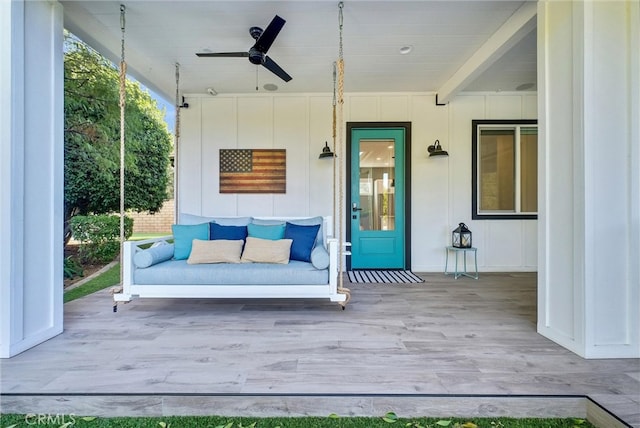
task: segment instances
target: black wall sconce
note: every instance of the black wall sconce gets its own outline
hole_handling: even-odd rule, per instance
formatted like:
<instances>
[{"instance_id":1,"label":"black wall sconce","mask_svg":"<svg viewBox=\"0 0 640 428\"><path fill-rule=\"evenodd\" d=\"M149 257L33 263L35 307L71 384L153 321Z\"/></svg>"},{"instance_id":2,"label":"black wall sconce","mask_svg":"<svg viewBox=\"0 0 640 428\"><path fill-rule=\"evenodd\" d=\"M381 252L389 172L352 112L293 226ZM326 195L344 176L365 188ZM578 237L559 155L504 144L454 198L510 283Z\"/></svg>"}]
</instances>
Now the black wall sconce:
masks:
<instances>
[{"instance_id":1,"label":"black wall sconce","mask_svg":"<svg viewBox=\"0 0 640 428\"><path fill-rule=\"evenodd\" d=\"M332 149L328 146L328 142L325 142L325 146L322 150L322 152L319 156L319 159L328 158L332 158L336 155L330 150Z\"/></svg>"},{"instance_id":2,"label":"black wall sconce","mask_svg":"<svg viewBox=\"0 0 640 428\"><path fill-rule=\"evenodd\" d=\"M435 140L434 144L429 146L428 147L429 157L438 156L448 156L448 152L442 149L439 140Z\"/></svg>"}]
</instances>

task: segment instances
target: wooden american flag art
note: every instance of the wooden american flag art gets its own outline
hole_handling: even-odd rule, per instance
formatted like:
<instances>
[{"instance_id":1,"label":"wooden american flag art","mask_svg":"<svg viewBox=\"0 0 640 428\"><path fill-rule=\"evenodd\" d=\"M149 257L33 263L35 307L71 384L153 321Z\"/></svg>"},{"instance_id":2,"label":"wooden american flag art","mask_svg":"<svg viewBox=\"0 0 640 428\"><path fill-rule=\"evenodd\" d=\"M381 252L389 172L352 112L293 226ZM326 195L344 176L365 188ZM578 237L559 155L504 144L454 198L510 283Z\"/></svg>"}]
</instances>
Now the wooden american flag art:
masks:
<instances>
[{"instance_id":1,"label":"wooden american flag art","mask_svg":"<svg viewBox=\"0 0 640 428\"><path fill-rule=\"evenodd\" d=\"M220 193L286 193L286 150L282 149L220 149L220 170L219 181Z\"/></svg>"}]
</instances>

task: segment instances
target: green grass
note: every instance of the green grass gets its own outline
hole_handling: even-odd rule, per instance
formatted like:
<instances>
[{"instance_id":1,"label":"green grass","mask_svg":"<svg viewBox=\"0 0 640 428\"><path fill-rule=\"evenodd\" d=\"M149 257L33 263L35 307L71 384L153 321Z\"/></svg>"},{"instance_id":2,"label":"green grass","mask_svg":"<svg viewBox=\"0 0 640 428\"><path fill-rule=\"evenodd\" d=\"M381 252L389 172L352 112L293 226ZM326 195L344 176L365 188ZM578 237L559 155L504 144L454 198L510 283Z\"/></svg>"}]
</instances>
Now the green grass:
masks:
<instances>
[{"instance_id":1,"label":"green grass","mask_svg":"<svg viewBox=\"0 0 640 428\"><path fill-rule=\"evenodd\" d=\"M172 235L172 232L168 231L170 232L162 233L137 233L132 235L129 239L135 241L149 239L162 237L170 235Z\"/></svg>"},{"instance_id":2,"label":"green grass","mask_svg":"<svg viewBox=\"0 0 640 428\"><path fill-rule=\"evenodd\" d=\"M64 303L80 298L111 286L114 286L120 283L120 264L118 263L113 267L90 281L80 286L70 289L64 293ZM161 237L171 235L171 233L139 233L131 236L130 240L141 240ZM142 248L150 246L151 244L143 245Z\"/></svg>"},{"instance_id":3,"label":"green grass","mask_svg":"<svg viewBox=\"0 0 640 428\"><path fill-rule=\"evenodd\" d=\"M208 427L213 428L440 428L444 427L455 428L591 428L595 426L584 420L572 418L537 419L533 418L520 419L512 418L484 418L462 419L418 418L408 419L398 418L390 412L384 417L283 417L261 418L208 416L194 417L185 416L179 417L138 417L98 418L56 414L48 415L0 415L0 428L13 428L37 426L46 426L60 428L74 427L81 428L105 428L110 427L133 428L187 428L191 427L202 428ZM37 418L42 418L39 424Z\"/></svg>"},{"instance_id":4,"label":"green grass","mask_svg":"<svg viewBox=\"0 0 640 428\"><path fill-rule=\"evenodd\" d=\"M64 293L64 301L65 303L93 293L100 290L116 285L120 283L120 264L116 263L114 266L105 272L84 284L75 288L70 289Z\"/></svg>"}]
</instances>

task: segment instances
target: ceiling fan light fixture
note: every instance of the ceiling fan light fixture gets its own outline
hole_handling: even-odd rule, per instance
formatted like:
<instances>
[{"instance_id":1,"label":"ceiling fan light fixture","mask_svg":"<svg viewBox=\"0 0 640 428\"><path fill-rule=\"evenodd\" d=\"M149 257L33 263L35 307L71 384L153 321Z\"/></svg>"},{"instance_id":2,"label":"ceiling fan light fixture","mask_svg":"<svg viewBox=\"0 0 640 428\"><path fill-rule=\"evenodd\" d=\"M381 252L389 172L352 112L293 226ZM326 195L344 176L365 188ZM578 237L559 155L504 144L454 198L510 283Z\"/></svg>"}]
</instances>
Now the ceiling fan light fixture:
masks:
<instances>
[{"instance_id":1,"label":"ceiling fan light fixture","mask_svg":"<svg viewBox=\"0 0 640 428\"><path fill-rule=\"evenodd\" d=\"M263 87L266 91L276 91L278 90L278 86L276 84L272 83L266 83L268 84L264 84Z\"/></svg>"},{"instance_id":2,"label":"ceiling fan light fixture","mask_svg":"<svg viewBox=\"0 0 640 428\"><path fill-rule=\"evenodd\" d=\"M399 54L405 55L411 53L413 49L413 46L409 45L405 46L402 46L399 51L401 53Z\"/></svg>"}]
</instances>

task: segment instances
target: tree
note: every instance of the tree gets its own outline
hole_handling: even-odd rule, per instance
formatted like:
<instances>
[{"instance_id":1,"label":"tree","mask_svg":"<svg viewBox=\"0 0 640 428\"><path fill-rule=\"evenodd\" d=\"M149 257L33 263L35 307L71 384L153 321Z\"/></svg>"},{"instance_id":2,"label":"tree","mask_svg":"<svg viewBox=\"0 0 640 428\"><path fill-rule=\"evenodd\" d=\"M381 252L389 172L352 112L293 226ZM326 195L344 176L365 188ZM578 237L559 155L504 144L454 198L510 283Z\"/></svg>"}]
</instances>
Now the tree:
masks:
<instances>
[{"instance_id":1,"label":"tree","mask_svg":"<svg viewBox=\"0 0 640 428\"><path fill-rule=\"evenodd\" d=\"M64 152L64 199L65 244L71 236L69 220L75 215L118 213L120 205L120 133L119 70L105 58L73 36L67 33L65 37L64 78L65 147ZM126 79L125 137L125 208L129 210L156 212L167 198L171 145L171 136L154 99L136 82Z\"/></svg>"}]
</instances>

